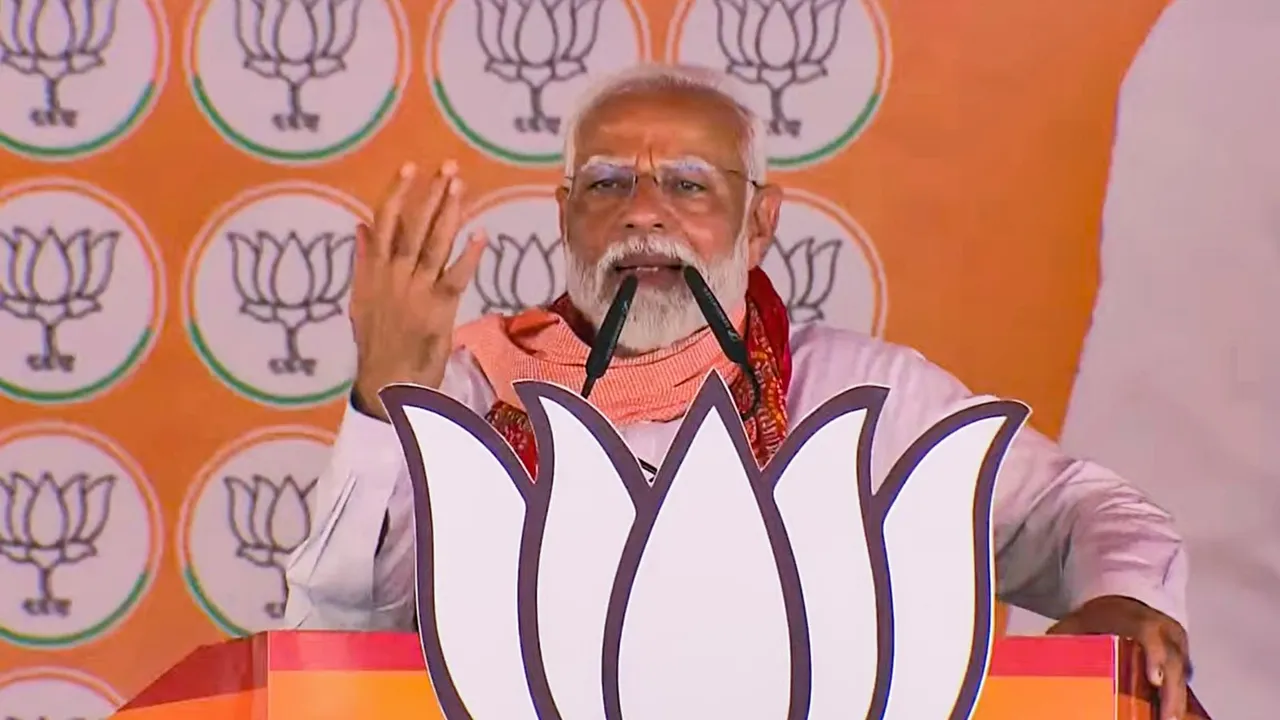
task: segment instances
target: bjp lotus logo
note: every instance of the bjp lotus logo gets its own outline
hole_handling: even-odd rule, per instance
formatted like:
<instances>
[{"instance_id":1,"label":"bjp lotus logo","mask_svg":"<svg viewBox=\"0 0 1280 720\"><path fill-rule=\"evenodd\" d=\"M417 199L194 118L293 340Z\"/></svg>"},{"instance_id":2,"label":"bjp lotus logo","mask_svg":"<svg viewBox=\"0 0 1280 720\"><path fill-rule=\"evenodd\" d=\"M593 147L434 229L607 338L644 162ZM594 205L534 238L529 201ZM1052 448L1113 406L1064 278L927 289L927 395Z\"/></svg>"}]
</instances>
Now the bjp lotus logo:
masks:
<instances>
[{"instance_id":1,"label":"bjp lotus logo","mask_svg":"<svg viewBox=\"0 0 1280 720\"><path fill-rule=\"evenodd\" d=\"M70 648L93 641L124 623L148 591L160 565L163 531L158 504L141 468L115 442L87 428L62 423L42 422L4 428L0 436L0 579L0 641L34 649Z\"/></svg>"},{"instance_id":2,"label":"bjp lotus logo","mask_svg":"<svg viewBox=\"0 0 1280 720\"><path fill-rule=\"evenodd\" d=\"M768 248L762 265L782 266L783 272L772 273L771 278L781 286L779 292L786 304L791 321L797 323L825 320L824 306L834 287L836 276L836 264L840 250L848 245L842 238L831 238L819 242L813 235L785 246L777 237Z\"/></svg>"},{"instance_id":3,"label":"bjp lotus logo","mask_svg":"<svg viewBox=\"0 0 1280 720\"><path fill-rule=\"evenodd\" d=\"M30 110L29 119L35 125L64 125L75 128L78 111L64 106L61 100L61 83L65 78L86 73L105 64L103 55L114 36L116 3L88 0L49 3L41 0L15 0L0 5L0 17L5 21L4 32L0 32L0 61L22 73L40 77L43 82L45 107Z\"/></svg>"},{"instance_id":4,"label":"bjp lotus logo","mask_svg":"<svg viewBox=\"0 0 1280 720\"><path fill-rule=\"evenodd\" d=\"M184 273L183 309L192 346L211 373L235 392L270 406L296 408L326 403L346 393L354 367L354 346L345 310L349 298L355 239L353 228L369 220L370 212L354 199L333 188L295 181L258 186L231 199L210 218L192 245Z\"/></svg>"},{"instance_id":5,"label":"bjp lotus logo","mask_svg":"<svg viewBox=\"0 0 1280 720\"><path fill-rule=\"evenodd\" d=\"M459 307L459 322L465 322L490 313L514 314L529 308L547 305L565 291L566 272L564 246L560 238L559 209L555 199L556 186L506 186L478 199L467 209L465 222L459 233L460 239L482 231L490 238L487 250L482 256L472 283L462 297Z\"/></svg>"},{"instance_id":6,"label":"bjp lotus logo","mask_svg":"<svg viewBox=\"0 0 1280 720\"><path fill-rule=\"evenodd\" d=\"M304 164L328 161L355 150L376 134L394 114L409 77L409 31L402 4L393 0L194 0L179 4L189 14L183 47L187 80L199 108L214 129L231 145L265 160L285 164Z\"/></svg>"},{"instance_id":7,"label":"bjp lotus logo","mask_svg":"<svg viewBox=\"0 0 1280 720\"><path fill-rule=\"evenodd\" d=\"M193 478L181 509L175 549L186 585L193 600L220 629L235 637L277 627L284 613L287 592L285 570L289 556L311 532L317 480L327 461L333 439L330 434L304 426L259 427L220 449Z\"/></svg>"},{"instance_id":8,"label":"bjp lotus logo","mask_svg":"<svg viewBox=\"0 0 1280 720\"><path fill-rule=\"evenodd\" d=\"M319 114L305 110L302 103L302 87L312 80L320 80L346 70L346 59L357 34L359 0L325 0L296 3L267 3L262 0L237 0L237 37L244 51L244 67L263 78L280 80L285 89L287 111L273 113L271 122L280 130L318 130L321 118Z\"/></svg>"},{"instance_id":9,"label":"bjp lotus logo","mask_svg":"<svg viewBox=\"0 0 1280 720\"><path fill-rule=\"evenodd\" d=\"M529 412L541 458L535 484L495 430L463 405L434 390L393 385L381 393L403 445L413 483L418 554L417 608L426 663L446 719L731 717L767 720L866 717L923 720L970 716L985 674L992 630L991 498L999 464L1030 411L1019 403L992 401L965 407L930 427L906 450L877 489L871 478L871 451L878 418L890 390L872 385L850 389L831 399L798 425L766 469L757 468L726 384L713 373L696 396L652 484L609 422L575 393L547 383L521 382L516 389Z\"/></svg>"},{"instance_id":10,"label":"bjp lotus logo","mask_svg":"<svg viewBox=\"0 0 1280 720\"><path fill-rule=\"evenodd\" d=\"M127 204L94 186L66 178L41 178L0 189L0 392L30 403L78 403L111 389L144 363L163 322L166 306L163 260L145 224Z\"/></svg>"},{"instance_id":11,"label":"bjp lotus logo","mask_svg":"<svg viewBox=\"0 0 1280 720\"><path fill-rule=\"evenodd\" d=\"M534 232L522 240L501 232L483 255L475 277L475 289L483 303L481 313L499 312L512 315L528 308L550 304L563 288L563 273L559 271L561 256L561 242L557 237L547 242Z\"/></svg>"},{"instance_id":12,"label":"bjp lotus logo","mask_svg":"<svg viewBox=\"0 0 1280 720\"><path fill-rule=\"evenodd\" d=\"M8 478L0 477L0 510L8 511L0 514L8 520L9 530L0 529L0 555L15 563L32 565L37 573L37 592L22 601L23 611L31 615L69 615L73 601L55 594L53 572L60 567L72 565L98 554L96 543L108 521L111 493L117 478L110 475L91 479L87 473L77 473L61 484L47 471L36 480L18 472L12 472Z\"/></svg>"},{"instance_id":13,"label":"bjp lotus logo","mask_svg":"<svg viewBox=\"0 0 1280 720\"><path fill-rule=\"evenodd\" d=\"M341 304L350 285L355 235L322 232L304 243L295 231L290 231L281 239L269 232L260 230L251 234L229 231L227 237L232 246L234 283L241 300L240 311L258 322L279 325L283 335L283 354L268 359L267 366L275 374L303 373L310 376L315 373L317 361L314 357L304 357L299 347L298 333L305 325L323 322L342 313Z\"/></svg>"},{"instance_id":14,"label":"bjp lotus logo","mask_svg":"<svg viewBox=\"0 0 1280 720\"><path fill-rule=\"evenodd\" d=\"M464 140L480 152L512 164L542 166L559 162L565 116L578 96L597 78L646 60L651 46L645 10L640 0L442 0L434 3L427 38L424 69L441 115ZM500 107L492 102L495 97L504 98Z\"/></svg>"},{"instance_id":15,"label":"bjp lotus logo","mask_svg":"<svg viewBox=\"0 0 1280 720\"><path fill-rule=\"evenodd\" d=\"M586 73L585 58L595 46L602 0L534 0L528 3L509 0L477 0L480 46L486 58L484 70L506 81L524 85L529 93L529 114L512 120L517 132L560 132L561 118L547 115L543 101L544 92L549 83L565 81Z\"/></svg>"},{"instance_id":16,"label":"bjp lotus logo","mask_svg":"<svg viewBox=\"0 0 1280 720\"><path fill-rule=\"evenodd\" d=\"M271 619L283 618L287 591L284 573L290 555L309 536L311 525L310 511L306 499L317 483L317 478L302 486L288 475L278 484L261 475L256 475L250 481L230 476L223 478L229 494L229 523L237 542L236 557L243 559L258 567L271 569L278 573L281 591L278 598L264 603L263 610Z\"/></svg>"},{"instance_id":17,"label":"bjp lotus logo","mask_svg":"<svg viewBox=\"0 0 1280 720\"><path fill-rule=\"evenodd\" d=\"M787 306L792 324L819 322L870 335L879 335L884 332L889 302L889 295L884 268L872 238L838 203L810 193L788 190L774 239L761 261L760 267L767 272Z\"/></svg>"},{"instance_id":18,"label":"bjp lotus logo","mask_svg":"<svg viewBox=\"0 0 1280 720\"><path fill-rule=\"evenodd\" d=\"M783 98L786 90L794 85L801 85L829 75L827 64L838 40L840 15L846 0L804 0L788 3L778 0L717 0L716 5L720 13L718 42L728 61L727 71L749 83L767 87L772 110L767 124L770 134L800 135L802 121L785 115ZM785 48L765 39L784 38Z\"/></svg>"},{"instance_id":19,"label":"bjp lotus logo","mask_svg":"<svg viewBox=\"0 0 1280 720\"><path fill-rule=\"evenodd\" d=\"M773 167L796 169L834 157L858 137L876 114L888 89L891 61L890 34L878 0L678 0L668 31L666 61L716 67L751 88L753 107L766 124L769 160Z\"/></svg>"},{"instance_id":20,"label":"bjp lotus logo","mask_svg":"<svg viewBox=\"0 0 1280 720\"><path fill-rule=\"evenodd\" d=\"M168 71L168 39L163 0L3 0L0 4L0 97L5 98L0 115L0 146L37 160L68 160L103 151L136 129L155 102Z\"/></svg>"},{"instance_id":21,"label":"bjp lotus logo","mask_svg":"<svg viewBox=\"0 0 1280 720\"><path fill-rule=\"evenodd\" d=\"M56 370L71 373L77 356L58 350L58 330L61 323L95 314L103 310L99 299L109 285L116 244L121 234L114 230L97 232L84 227L62 238L53 226L38 232L19 226L10 233L0 228L0 268L7 271L8 280L0 280L0 309L17 318L38 322L41 327L42 346L39 352L26 355L26 365L34 372Z\"/></svg>"}]
</instances>

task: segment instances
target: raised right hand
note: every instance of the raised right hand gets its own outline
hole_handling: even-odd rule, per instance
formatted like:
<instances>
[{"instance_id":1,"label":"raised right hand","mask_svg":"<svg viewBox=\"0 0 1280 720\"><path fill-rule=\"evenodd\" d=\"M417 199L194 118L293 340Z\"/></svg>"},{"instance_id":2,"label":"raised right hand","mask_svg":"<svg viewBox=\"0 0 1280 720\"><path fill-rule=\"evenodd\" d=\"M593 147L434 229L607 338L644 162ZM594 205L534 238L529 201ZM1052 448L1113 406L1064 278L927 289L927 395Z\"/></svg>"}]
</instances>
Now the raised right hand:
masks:
<instances>
[{"instance_id":1,"label":"raised right hand","mask_svg":"<svg viewBox=\"0 0 1280 720\"><path fill-rule=\"evenodd\" d=\"M474 276L487 241L481 234L473 235L458 260L447 266L461 220L462 183L457 177L457 164L447 160L430 182L424 203L405 209L406 201L418 173L414 164L403 166L379 207L372 228L362 225L358 230L350 307L350 314L357 351L357 367L353 390L359 407L386 419L385 411L377 394L383 386L403 381L438 389L452 348L452 339L460 298Z\"/></svg>"}]
</instances>

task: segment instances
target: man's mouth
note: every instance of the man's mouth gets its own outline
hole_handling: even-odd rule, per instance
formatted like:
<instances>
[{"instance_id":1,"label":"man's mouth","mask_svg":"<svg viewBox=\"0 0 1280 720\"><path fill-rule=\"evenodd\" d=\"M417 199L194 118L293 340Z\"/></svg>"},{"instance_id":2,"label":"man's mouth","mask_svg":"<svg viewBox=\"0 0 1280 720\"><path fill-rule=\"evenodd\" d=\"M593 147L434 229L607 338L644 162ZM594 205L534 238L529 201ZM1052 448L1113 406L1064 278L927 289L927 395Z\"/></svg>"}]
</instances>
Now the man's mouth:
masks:
<instances>
[{"instance_id":1,"label":"man's mouth","mask_svg":"<svg viewBox=\"0 0 1280 720\"><path fill-rule=\"evenodd\" d=\"M613 264L613 271L622 274L634 274L638 276L644 276L662 273L677 272L685 265L679 259L664 255L653 255L637 254L625 258Z\"/></svg>"}]
</instances>

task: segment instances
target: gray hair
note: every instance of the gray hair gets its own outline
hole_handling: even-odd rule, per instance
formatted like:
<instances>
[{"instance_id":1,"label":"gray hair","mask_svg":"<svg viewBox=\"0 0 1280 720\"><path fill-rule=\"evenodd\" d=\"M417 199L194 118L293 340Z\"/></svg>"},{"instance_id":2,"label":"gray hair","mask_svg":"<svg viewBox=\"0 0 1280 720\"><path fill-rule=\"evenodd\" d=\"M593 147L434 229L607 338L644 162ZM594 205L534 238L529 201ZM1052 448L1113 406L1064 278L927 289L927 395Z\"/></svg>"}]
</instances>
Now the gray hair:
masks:
<instances>
[{"instance_id":1,"label":"gray hair","mask_svg":"<svg viewBox=\"0 0 1280 720\"><path fill-rule=\"evenodd\" d=\"M751 109L744 87L728 75L710 68L690 65L642 64L605 77L582 95L566 126L563 154L565 177L571 176L575 169L575 149L577 129L581 119L610 99L630 93L674 89L685 89L705 92L726 102L738 115L743 125L744 136L740 156L749 178L756 183L764 183L768 164L764 121Z\"/></svg>"}]
</instances>

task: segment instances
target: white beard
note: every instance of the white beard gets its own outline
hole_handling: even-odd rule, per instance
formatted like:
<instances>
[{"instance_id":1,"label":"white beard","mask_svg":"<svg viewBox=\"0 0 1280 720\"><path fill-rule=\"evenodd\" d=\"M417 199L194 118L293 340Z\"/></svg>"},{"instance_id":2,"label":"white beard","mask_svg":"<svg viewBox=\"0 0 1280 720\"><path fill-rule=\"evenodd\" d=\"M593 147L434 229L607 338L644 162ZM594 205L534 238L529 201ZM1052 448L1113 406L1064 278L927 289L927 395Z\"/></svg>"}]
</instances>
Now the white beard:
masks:
<instances>
[{"instance_id":1,"label":"white beard","mask_svg":"<svg viewBox=\"0 0 1280 720\"><path fill-rule=\"evenodd\" d=\"M748 249L745 236L738 239L729 256L705 263L680 241L668 236L633 236L625 242L610 246L595 267L581 262L566 241L567 293L577 309L598 329L621 282L612 269L621 259L638 254L651 254L665 256L695 268L702 274L719 303L730 314L744 302L748 278ZM645 353L675 344L705 327L706 322L689 289L682 284L669 290L640 286L633 300L628 318L619 337L619 348L629 354Z\"/></svg>"}]
</instances>

